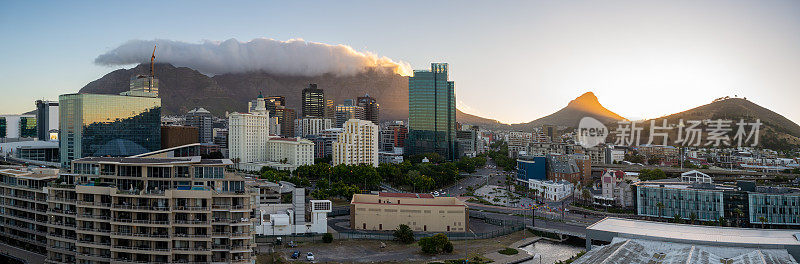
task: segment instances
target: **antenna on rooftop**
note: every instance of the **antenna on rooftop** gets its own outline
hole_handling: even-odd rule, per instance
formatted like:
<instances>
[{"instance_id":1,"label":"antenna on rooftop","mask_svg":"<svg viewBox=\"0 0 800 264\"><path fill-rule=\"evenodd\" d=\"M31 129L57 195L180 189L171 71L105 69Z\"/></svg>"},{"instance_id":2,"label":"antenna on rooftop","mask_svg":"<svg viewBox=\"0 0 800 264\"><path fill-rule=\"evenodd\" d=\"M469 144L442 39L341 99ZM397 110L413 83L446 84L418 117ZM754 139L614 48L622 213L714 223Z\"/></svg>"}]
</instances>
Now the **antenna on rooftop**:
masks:
<instances>
[{"instance_id":1,"label":"antenna on rooftop","mask_svg":"<svg viewBox=\"0 0 800 264\"><path fill-rule=\"evenodd\" d=\"M154 49L151 57L150 72L150 76L153 77L154 75L154 65L155 55L156 47L154 44Z\"/></svg>"}]
</instances>

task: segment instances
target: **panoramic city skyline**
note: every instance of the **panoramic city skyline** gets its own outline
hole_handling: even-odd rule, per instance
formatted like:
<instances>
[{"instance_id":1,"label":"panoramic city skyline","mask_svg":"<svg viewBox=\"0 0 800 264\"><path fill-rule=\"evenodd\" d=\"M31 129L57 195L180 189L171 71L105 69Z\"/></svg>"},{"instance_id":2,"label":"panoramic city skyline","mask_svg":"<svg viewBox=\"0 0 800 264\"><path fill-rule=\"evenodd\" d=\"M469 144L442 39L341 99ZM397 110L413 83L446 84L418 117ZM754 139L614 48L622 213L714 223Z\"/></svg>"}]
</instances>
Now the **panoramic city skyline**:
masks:
<instances>
[{"instance_id":1,"label":"panoramic city skyline","mask_svg":"<svg viewBox=\"0 0 800 264\"><path fill-rule=\"evenodd\" d=\"M0 66L9 100L0 107L0 113L21 113L34 109L33 100L40 99L55 100L59 94L76 92L86 84L114 70L134 65L106 66L95 63L95 59L130 41L162 39L194 44L235 39L242 43L261 38L283 41L298 39L332 45L346 45L358 52L375 54L416 69L426 69L430 62L448 62L452 78L456 83L457 107L464 112L509 123L528 122L556 111L584 92L593 91L607 108L629 119L653 118L703 105L718 97L739 95L777 112L794 121L800 120L800 111L789 100L800 95L796 85L800 80L796 72L800 66L800 19L796 15L800 9L800 3L788 1L758 3L743 1L709 1L697 3L643 3L632 1L613 1L601 5L587 1L568 3L525 2L512 5L476 2L469 5L457 5L447 2L427 3L424 10L411 3L404 5L365 2L319 3L311 7L294 3L247 3L230 6L214 6L209 2L142 3L148 12L132 12L129 8L106 7L93 3L8 4L0 13L0 33L12 37L0 44L8 63ZM653 91L659 91L658 98L663 104L649 104ZM435 19L440 14L447 14L445 19Z\"/></svg>"}]
</instances>

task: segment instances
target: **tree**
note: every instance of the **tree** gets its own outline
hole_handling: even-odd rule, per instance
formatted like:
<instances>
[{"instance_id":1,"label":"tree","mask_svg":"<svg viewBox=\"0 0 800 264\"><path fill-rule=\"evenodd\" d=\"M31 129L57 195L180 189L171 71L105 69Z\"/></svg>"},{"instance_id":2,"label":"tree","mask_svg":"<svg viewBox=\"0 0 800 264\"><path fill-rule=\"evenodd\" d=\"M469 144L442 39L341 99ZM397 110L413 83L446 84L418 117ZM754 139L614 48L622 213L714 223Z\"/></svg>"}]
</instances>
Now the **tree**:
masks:
<instances>
[{"instance_id":1,"label":"tree","mask_svg":"<svg viewBox=\"0 0 800 264\"><path fill-rule=\"evenodd\" d=\"M666 173L663 171L659 169L650 170L648 169L642 169L639 175L639 179L642 181L650 181L655 180L666 179L667 177Z\"/></svg>"},{"instance_id":2,"label":"tree","mask_svg":"<svg viewBox=\"0 0 800 264\"><path fill-rule=\"evenodd\" d=\"M681 223L682 221L681 215L676 213L676 214L673 215L673 219L674 223Z\"/></svg>"},{"instance_id":3,"label":"tree","mask_svg":"<svg viewBox=\"0 0 800 264\"><path fill-rule=\"evenodd\" d=\"M741 227L741 216L745 215L744 214L744 212L739 208L735 208L733 211L733 212L735 219L737 227Z\"/></svg>"},{"instance_id":4,"label":"tree","mask_svg":"<svg viewBox=\"0 0 800 264\"><path fill-rule=\"evenodd\" d=\"M658 206L659 212L658 217L662 217L663 214L664 204L660 202L659 201L656 205L657 208Z\"/></svg>"},{"instance_id":5,"label":"tree","mask_svg":"<svg viewBox=\"0 0 800 264\"><path fill-rule=\"evenodd\" d=\"M586 204L589 204L589 202L592 198L592 195L590 190L586 189L585 188L582 192L582 196L583 200Z\"/></svg>"},{"instance_id":6,"label":"tree","mask_svg":"<svg viewBox=\"0 0 800 264\"><path fill-rule=\"evenodd\" d=\"M695 224L698 219L698 217L696 213L692 212L689 217L691 224Z\"/></svg>"},{"instance_id":7,"label":"tree","mask_svg":"<svg viewBox=\"0 0 800 264\"><path fill-rule=\"evenodd\" d=\"M331 243L333 241L333 237L331 233L325 233L322 238L323 242L326 243Z\"/></svg>"},{"instance_id":8,"label":"tree","mask_svg":"<svg viewBox=\"0 0 800 264\"><path fill-rule=\"evenodd\" d=\"M436 254L442 252L448 253L453 251L453 246L446 235L440 233L433 236L429 237L422 238L418 243L420 245L421 249L424 253L431 254Z\"/></svg>"},{"instance_id":9,"label":"tree","mask_svg":"<svg viewBox=\"0 0 800 264\"><path fill-rule=\"evenodd\" d=\"M404 244L409 244L414 242L415 240L413 232L408 225L402 224L394 231L393 235L396 241L397 241Z\"/></svg>"},{"instance_id":10,"label":"tree","mask_svg":"<svg viewBox=\"0 0 800 264\"><path fill-rule=\"evenodd\" d=\"M766 225L767 220L766 218L762 216L763 217L758 217L759 223L760 221L762 225L762 229L766 228L765 227L765 223Z\"/></svg>"}]
</instances>

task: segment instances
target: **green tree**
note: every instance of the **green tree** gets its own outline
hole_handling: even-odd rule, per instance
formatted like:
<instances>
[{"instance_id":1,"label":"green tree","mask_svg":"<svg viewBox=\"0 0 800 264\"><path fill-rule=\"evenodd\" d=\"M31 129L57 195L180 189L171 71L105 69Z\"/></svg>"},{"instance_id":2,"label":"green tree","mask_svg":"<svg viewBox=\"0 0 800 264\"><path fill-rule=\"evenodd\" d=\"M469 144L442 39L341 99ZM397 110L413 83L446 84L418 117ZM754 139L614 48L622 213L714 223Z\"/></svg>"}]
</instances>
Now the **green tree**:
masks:
<instances>
[{"instance_id":1,"label":"green tree","mask_svg":"<svg viewBox=\"0 0 800 264\"><path fill-rule=\"evenodd\" d=\"M659 210L659 212L658 217L662 217L663 215L664 204L660 202L659 201L656 205L656 206Z\"/></svg>"},{"instance_id":2,"label":"green tree","mask_svg":"<svg viewBox=\"0 0 800 264\"><path fill-rule=\"evenodd\" d=\"M691 224L696 224L696 222L698 219L698 217L696 213L692 212L689 216L689 217Z\"/></svg>"},{"instance_id":3,"label":"green tree","mask_svg":"<svg viewBox=\"0 0 800 264\"><path fill-rule=\"evenodd\" d=\"M414 242L415 240L413 232L409 226L404 224L402 224L394 231L393 235L396 241L397 241L404 244L409 244Z\"/></svg>"},{"instance_id":4,"label":"green tree","mask_svg":"<svg viewBox=\"0 0 800 264\"><path fill-rule=\"evenodd\" d=\"M681 223L682 221L681 215L676 213L676 214L673 215L673 219L674 223Z\"/></svg>"},{"instance_id":5,"label":"green tree","mask_svg":"<svg viewBox=\"0 0 800 264\"><path fill-rule=\"evenodd\" d=\"M326 243L331 243L333 240L333 235L330 233L325 233L322 238L323 242Z\"/></svg>"},{"instance_id":6,"label":"green tree","mask_svg":"<svg viewBox=\"0 0 800 264\"><path fill-rule=\"evenodd\" d=\"M422 238L418 243L420 245L421 249L424 253L431 254L436 254L442 252L448 253L452 252L453 248L452 244L449 240L447 236L441 233L440 233L433 236L429 237Z\"/></svg>"},{"instance_id":7,"label":"green tree","mask_svg":"<svg viewBox=\"0 0 800 264\"><path fill-rule=\"evenodd\" d=\"M762 225L762 229L766 228L765 227L766 221L767 223L767 218L766 218L762 216L763 217L758 217L759 223L760 221Z\"/></svg>"}]
</instances>

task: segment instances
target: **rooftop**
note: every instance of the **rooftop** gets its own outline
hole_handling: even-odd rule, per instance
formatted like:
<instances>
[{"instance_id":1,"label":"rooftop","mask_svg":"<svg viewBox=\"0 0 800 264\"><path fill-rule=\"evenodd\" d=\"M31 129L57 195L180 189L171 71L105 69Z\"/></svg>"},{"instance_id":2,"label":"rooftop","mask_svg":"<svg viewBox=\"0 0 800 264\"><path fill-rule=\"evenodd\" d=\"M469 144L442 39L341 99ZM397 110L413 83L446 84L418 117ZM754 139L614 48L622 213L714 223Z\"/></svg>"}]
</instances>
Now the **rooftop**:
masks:
<instances>
[{"instance_id":1,"label":"rooftop","mask_svg":"<svg viewBox=\"0 0 800 264\"><path fill-rule=\"evenodd\" d=\"M431 194L427 193L396 193L384 192L379 192L379 197L403 198L429 198L431 199L435 197Z\"/></svg>"},{"instance_id":2,"label":"rooftop","mask_svg":"<svg viewBox=\"0 0 800 264\"><path fill-rule=\"evenodd\" d=\"M763 249L736 247L727 247L705 246L689 244L664 242L640 239L614 238L611 244L594 248L573 263L579 264L600 263L713 263L750 264L788 264L797 263L786 249Z\"/></svg>"},{"instance_id":3,"label":"rooftop","mask_svg":"<svg viewBox=\"0 0 800 264\"><path fill-rule=\"evenodd\" d=\"M632 236L654 238L658 240L667 240L673 242L696 243L733 244L738 245L789 245L800 246L800 242L796 236L800 231L796 230L783 230L740 228L717 227L655 222L608 217L586 228L589 231L602 231L618 233L620 237L628 237Z\"/></svg>"}]
</instances>

